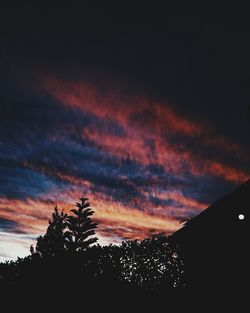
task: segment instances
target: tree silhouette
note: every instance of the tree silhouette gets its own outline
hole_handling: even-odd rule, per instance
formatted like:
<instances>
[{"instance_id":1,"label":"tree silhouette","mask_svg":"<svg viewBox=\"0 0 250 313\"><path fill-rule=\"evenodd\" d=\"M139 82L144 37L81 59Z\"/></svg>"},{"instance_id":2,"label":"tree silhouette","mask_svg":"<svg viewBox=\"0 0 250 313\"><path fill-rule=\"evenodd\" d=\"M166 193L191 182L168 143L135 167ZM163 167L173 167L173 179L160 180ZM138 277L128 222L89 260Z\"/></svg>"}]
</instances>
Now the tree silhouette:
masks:
<instances>
[{"instance_id":1,"label":"tree silhouette","mask_svg":"<svg viewBox=\"0 0 250 313\"><path fill-rule=\"evenodd\" d=\"M37 239L36 247L31 246L30 251L33 256L36 252L42 256L52 256L57 255L63 252L68 251L73 252L82 251L98 240L96 237L92 237L95 235L95 230L97 227L97 223L93 222L91 218L94 212L90 207L90 203L88 202L88 198L80 198L80 202L76 202L77 209L73 209L70 211L74 214L70 215L63 212L64 211L59 212L56 206L55 208L50 221L49 219L49 225L46 232L45 236L39 236Z\"/></svg>"},{"instance_id":2,"label":"tree silhouette","mask_svg":"<svg viewBox=\"0 0 250 313\"><path fill-rule=\"evenodd\" d=\"M67 230L65 233L65 242L67 249L72 252L82 251L92 244L99 240L95 237L90 237L95 235L95 230L97 227L97 223L93 222L91 218L94 212L90 207L90 203L88 202L88 198L80 198L80 202L76 202L77 209L73 209L70 211L74 214L66 217L66 222Z\"/></svg>"},{"instance_id":3,"label":"tree silhouette","mask_svg":"<svg viewBox=\"0 0 250 313\"><path fill-rule=\"evenodd\" d=\"M49 220L49 225L47 229L46 234L43 236L38 236L35 251L32 245L30 249L32 255L34 252L38 253L43 256L52 256L64 251L66 249L64 232L66 227L66 222L67 214L62 211L60 213L57 208L56 206L52 215L52 220Z\"/></svg>"}]
</instances>

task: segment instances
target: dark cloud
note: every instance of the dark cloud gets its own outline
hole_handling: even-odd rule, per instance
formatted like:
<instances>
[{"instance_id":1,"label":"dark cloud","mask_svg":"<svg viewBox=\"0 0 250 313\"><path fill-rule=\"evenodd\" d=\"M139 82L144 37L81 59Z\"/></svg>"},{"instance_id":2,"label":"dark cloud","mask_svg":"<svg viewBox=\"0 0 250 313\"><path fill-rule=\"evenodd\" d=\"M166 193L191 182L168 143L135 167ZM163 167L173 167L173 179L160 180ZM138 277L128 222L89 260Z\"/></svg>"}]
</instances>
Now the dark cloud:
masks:
<instances>
[{"instance_id":1,"label":"dark cloud","mask_svg":"<svg viewBox=\"0 0 250 313\"><path fill-rule=\"evenodd\" d=\"M62 188L62 184L58 181L52 180L48 177L41 173L30 170L25 168L15 167L11 168L5 167L0 167L1 171L0 182L1 186L0 195L1 197L5 197L13 199L20 199L24 200L30 198L36 198L40 195L50 191L55 186L60 189L60 184Z\"/></svg>"},{"instance_id":2,"label":"dark cloud","mask_svg":"<svg viewBox=\"0 0 250 313\"><path fill-rule=\"evenodd\" d=\"M0 218L0 231L9 232L16 232L17 226L18 228L18 223L14 221L8 219L2 218Z\"/></svg>"},{"instance_id":3,"label":"dark cloud","mask_svg":"<svg viewBox=\"0 0 250 313\"><path fill-rule=\"evenodd\" d=\"M207 134L202 135L199 137L193 138L181 135L176 134L168 137L168 141L175 145L178 152L181 153L187 149L191 149L194 154L202 159L206 159L213 160L216 162L221 162L229 166L235 166L239 169L248 171L247 170L249 166L250 158L250 150L248 145L244 145L236 144L232 141L230 142L230 137L221 135L216 128L216 130L210 131L208 130ZM228 154L225 160L225 152Z\"/></svg>"}]
</instances>

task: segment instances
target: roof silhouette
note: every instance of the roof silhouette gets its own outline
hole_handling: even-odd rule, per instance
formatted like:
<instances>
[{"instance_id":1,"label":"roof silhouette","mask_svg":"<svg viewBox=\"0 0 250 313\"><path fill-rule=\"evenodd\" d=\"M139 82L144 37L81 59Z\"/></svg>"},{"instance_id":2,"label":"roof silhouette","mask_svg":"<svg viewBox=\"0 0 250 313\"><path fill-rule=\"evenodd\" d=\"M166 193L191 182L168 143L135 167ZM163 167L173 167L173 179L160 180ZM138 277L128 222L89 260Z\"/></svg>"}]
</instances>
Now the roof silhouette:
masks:
<instances>
[{"instance_id":1,"label":"roof silhouette","mask_svg":"<svg viewBox=\"0 0 250 313\"><path fill-rule=\"evenodd\" d=\"M249 179L235 190L219 199L212 204L206 209L202 212L190 220L186 221L180 229L171 235L170 240L173 241L180 241L185 238L185 236L192 232L200 231L202 226L203 230L205 230L209 227L213 227L213 231L221 229L221 232L224 232L229 226L235 228L242 229L242 226L248 223L248 218L250 203L250 179ZM243 220L239 219L239 214L244 216ZM236 227L239 225L241 227Z\"/></svg>"},{"instance_id":2,"label":"roof silhouette","mask_svg":"<svg viewBox=\"0 0 250 313\"><path fill-rule=\"evenodd\" d=\"M232 192L224 196L216 201L200 214L188 221L184 223L182 228L170 236L169 242L173 244L177 244L179 251L183 258L190 283L196 286L209 286L213 285L225 287L242 286L248 272L249 260L248 252L249 240L249 222L250 194L250 180L248 180Z\"/></svg>"}]
</instances>

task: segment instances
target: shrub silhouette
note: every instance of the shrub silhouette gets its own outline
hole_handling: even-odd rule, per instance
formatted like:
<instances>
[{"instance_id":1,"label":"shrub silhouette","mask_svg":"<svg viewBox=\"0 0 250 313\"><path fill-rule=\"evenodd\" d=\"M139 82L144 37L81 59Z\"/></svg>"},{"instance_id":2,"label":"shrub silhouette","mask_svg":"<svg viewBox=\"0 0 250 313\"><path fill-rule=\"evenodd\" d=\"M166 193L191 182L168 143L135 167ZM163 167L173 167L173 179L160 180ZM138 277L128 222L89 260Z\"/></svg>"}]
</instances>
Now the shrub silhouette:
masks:
<instances>
[{"instance_id":1,"label":"shrub silhouette","mask_svg":"<svg viewBox=\"0 0 250 313\"><path fill-rule=\"evenodd\" d=\"M46 234L43 236L38 236L35 251L34 250L33 246L31 246L30 250L32 255L34 252L38 253L43 256L52 256L61 252L65 251L66 247L65 242L65 237L64 232L66 228L66 222L67 214L62 211L61 210L60 214L56 206L52 215L52 220L49 220L49 225L47 229Z\"/></svg>"},{"instance_id":2,"label":"shrub silhouette","mask_svg":"<svg viewBox=\"0 0 250 313\"><path fill-rule=\"evenodd\" d=\"M128 281L133 284L151 290L158 288L164 283L164 288L169 287L177 287L184 283L182 280L183 272L183 263L176 250L170 247L167 241L167 237L161 233L160 234L156 234L139 242L137 240L124 242L122 243L123 251L121 258L123 279Z\"/></svg>"}]
</instances>

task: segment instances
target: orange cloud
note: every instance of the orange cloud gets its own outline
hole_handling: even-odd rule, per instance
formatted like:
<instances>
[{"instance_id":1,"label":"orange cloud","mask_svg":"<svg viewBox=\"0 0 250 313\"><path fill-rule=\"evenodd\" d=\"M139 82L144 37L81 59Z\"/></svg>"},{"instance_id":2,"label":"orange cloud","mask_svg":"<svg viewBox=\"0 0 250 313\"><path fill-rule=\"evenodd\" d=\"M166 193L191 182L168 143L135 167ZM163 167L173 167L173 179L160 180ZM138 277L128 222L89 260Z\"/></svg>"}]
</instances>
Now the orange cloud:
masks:
<instances>
[{"instance_id":1,"label":"orange cloud","mask_svg":"<svg viewBox=\"0 0 250 313\"><path fill-rule=\"evenodd\" d=\"M118 202L113 203L112 199L105 199L102 194L96 194L91 196L91 203L95 213L94 218L100 223L98 230L101 234L106 234L112 242L112 237L117 233L115 228L119 229L119 231L121 238L136 238L141 239L150 230L156 232L162 231L166 233L171 233L179 228L180 224L174 217L160 216L136 209L132 207L124 205ZM0 217L17 222L17 225L13 231L22 233L23 232L35 235L43 234L45 232L47 225L55 204L50 201L26 199L26 201L18 200L12 200L5 198L0 198ZM81 190L74 191L66 190L67 197L56 194L47 195L46 199L57 198L57 206L67 212L74 206L74 202L71 198L78 199ZM107 227L112 227L114 233L107 234Z\"/></svg>"},{"instance_id":2,"label":"orange cloud","mask_svg":"<svg viewBox=\"0 0 250 313\"><path fill-rule=\"evenodd\" d=\"M233 153L233 155L240 155L240 147L230 142L222 136L217 136L217 139L211 139L211 135L208 130L199 123L186 118L175 112L169 105L157 102L156 103L144 97L130 97L122 94L105 91L100 91L85 82L67 82L48 76L42 79L42 88L64 105L64 106L90 113L97 117L107 121L114 121L126 131L126 135L122 136L100 131L96 128L86 128L82 130L82 137L89 140L99 147L107 152L119 157L125 157L128 153L130 157L141 164L146 165L154 163L162 166L167 171L180 175L188 168L192 175L211 175L216 177L220 177L231 182L241 182L247 179L250 175L245 172L210 159L201 159L196 155L192 153L192 147L188 148L180 144L173 144L167 139L174 134L179 134L198 139L202 145L210 145L217 149L223 149L228 153Z\"/></svg>"},{"instance_id":3,"label":"orange cloud","mask_svg":"<svg viewBox=\"0 0 250 313\"><path fill-rule=\"evenodd\" d=\"M192 136L193 135L197 135L202 131L202 127L197 122L191 121L175 113L167 104L155 103L144 97L131 97L119 94L108 92L101 92L92 86L84 82L67 82L51 77L45 77L42 82L42 87L50 94L67 107L83 110L85 112L91 113L100 118L115 121L126 129L130 127L142 129L150 133L152 132L159 134L165 133L169 131Z\"/></svg>"},{"instance_id":4,"label":"orange cloud","mask_svg":"<svg viewBox=\"0 0 250 313\"><path fill-rule=\"evenodd\" d=\"M175 190L171 190L167 191L159 191L155 193L155 196L160 199L165 200L172 200L178 204L179 204L187 208L192 208L192 209L200 211L201 209L205 209L208 205L207 203L203 203L191 198L184 196L181 191Z\"/></svg>"},{"instance_id":5,"label":"orange cloud","mask_svg":"<svg viewBox=\"0 0 250 313\"><path fill-rule=\"evenodd\" d=\"M249 178L250 174L229 166L223 165L222 164L217 162L207 161L205 164L205 171L211 175L221 177L229 181L237 183L246 181Z\"/></svg>"}]
</instances>

